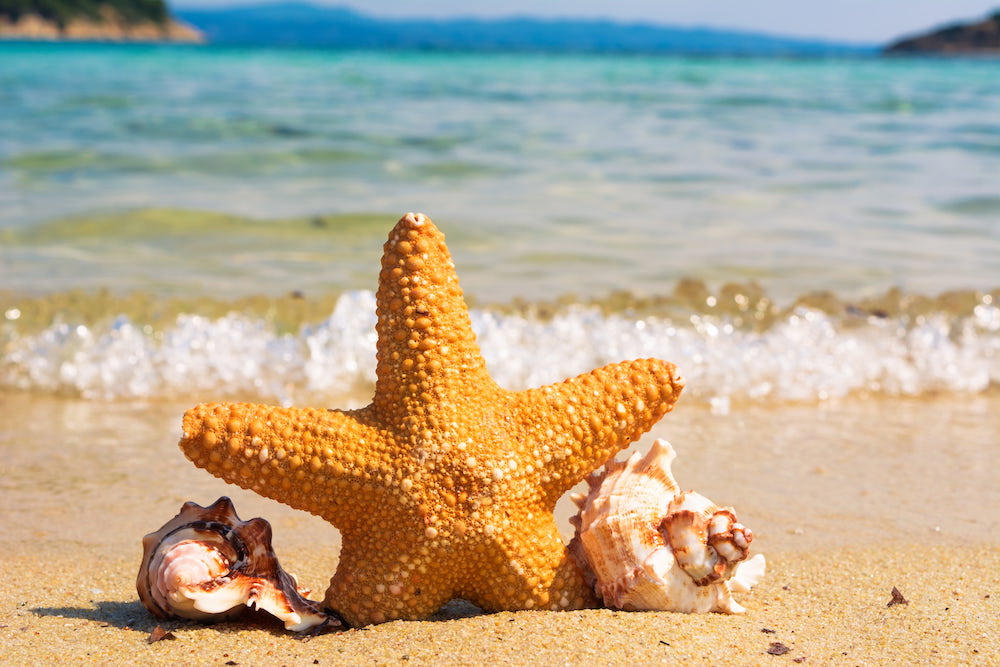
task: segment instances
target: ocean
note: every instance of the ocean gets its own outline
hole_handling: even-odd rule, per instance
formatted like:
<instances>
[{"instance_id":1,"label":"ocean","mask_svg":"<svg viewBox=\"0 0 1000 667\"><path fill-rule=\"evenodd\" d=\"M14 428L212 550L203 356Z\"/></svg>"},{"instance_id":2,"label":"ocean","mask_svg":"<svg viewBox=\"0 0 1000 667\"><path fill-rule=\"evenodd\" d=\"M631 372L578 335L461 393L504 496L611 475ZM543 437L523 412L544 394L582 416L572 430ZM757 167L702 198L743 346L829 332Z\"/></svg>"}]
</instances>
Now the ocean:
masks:
<instances>
[{"instance_id":1,"label":"ocean","mask_svg":"<svg viewBox=\"0 0 1000 667\"><path fill-rule=\"evenodd\" d=\"M996 61L951 59L818 59L374 52L163 46L0 43L0 391L96 401L254 399L292 404L363 405L375 381L374 299L382 242L397 219L408 210L427 213L446 234L487 363L500 384L513 389L549 383L621 359L654 355L675 362L688 381L683 402L724 414L743 405L815 404L843 399L995 395L1000 379L1000 84Z\"/></svg>"}]
</instances>

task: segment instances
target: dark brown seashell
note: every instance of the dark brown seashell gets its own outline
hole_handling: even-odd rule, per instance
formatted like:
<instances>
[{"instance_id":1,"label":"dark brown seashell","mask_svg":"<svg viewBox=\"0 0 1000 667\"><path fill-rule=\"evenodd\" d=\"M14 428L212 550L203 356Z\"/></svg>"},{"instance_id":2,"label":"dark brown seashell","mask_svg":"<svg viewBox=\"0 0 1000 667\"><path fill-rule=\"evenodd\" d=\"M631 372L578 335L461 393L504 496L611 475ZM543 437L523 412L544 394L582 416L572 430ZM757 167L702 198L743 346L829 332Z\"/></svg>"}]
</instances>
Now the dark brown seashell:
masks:
<instances>
[{"instance_id":1,"label":"dark brown seashell","mask_svg":"<svg viewBox=\"0 0 1000 667\"><path fill-rule=\"evenodd\" d=\"M281 568L271 545L272 535L270 524L262 518L240 521L229 497L221 497L213 505L202 507L193 502L185 503L178 514L158 530L143 537L143 556L137 579L137 591L144 606L157 618L177 617L205 621L219 621L233 618L250 608L264 610L283 621L287 629L300 632L341 625L339 620L323 611L319 603L307 599L308 590L298 587L294 577Z\"/></svg>"}]
</instances>

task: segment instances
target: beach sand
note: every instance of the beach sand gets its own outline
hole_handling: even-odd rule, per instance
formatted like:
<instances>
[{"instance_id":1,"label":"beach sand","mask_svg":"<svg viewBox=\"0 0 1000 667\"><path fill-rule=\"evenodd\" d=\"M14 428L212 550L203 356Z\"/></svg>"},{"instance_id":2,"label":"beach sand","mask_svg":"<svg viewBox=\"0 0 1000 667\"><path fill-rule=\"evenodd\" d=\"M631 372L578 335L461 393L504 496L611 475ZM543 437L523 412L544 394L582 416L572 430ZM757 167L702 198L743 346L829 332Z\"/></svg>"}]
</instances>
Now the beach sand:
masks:
<instances>
[{"instance_id":1,"label":"beach sand","mask_svg":"<svg viewBox=\"0 0 1000 667\"><path fill-rule=\"evenodd\" d=\"M299 665L364 664L641 664L685 661L689 664L1000 664L1000 492L995 461L1000 460L1000 396L986 395L932 399L853 399L816 405L738 406L726 415L682 403L635 447L646 448L656 436L670 439L679 454L673 470L681 484L735 509L756 534L752 550L768 557L768 573L758 588L737 598L748 608L744 616L602 611L487 613L454 601L429 622L396 622L301 640L264 617L213 626L153 619L138 602L134 586L142 536L163 524L189 499L204 505L229 494L242 518L264 516L274 525L274 545L283 565L320 598L336 565L337 532L323 521L220 482L187 462L176 446L184 403L103 402L0 393L0 501L0 663L4 664ZM564 497L556 511L567 538L570 503ZM146 640L158 624L173 637L152 643ZM909 602L887 607L895 586Z\"/></svg>"}]
</instances>

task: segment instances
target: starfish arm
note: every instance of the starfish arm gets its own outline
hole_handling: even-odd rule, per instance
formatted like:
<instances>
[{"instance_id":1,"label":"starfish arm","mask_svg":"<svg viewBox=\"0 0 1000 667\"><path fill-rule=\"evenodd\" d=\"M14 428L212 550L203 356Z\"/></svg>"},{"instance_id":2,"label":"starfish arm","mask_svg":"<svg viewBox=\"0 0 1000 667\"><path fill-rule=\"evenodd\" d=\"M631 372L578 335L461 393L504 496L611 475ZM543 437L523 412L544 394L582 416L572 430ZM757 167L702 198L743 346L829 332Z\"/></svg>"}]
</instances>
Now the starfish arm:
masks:
<instances>
[{"instance_id":1,"label":"starfish arm","mask_svg":"<svg viewBox=\"0 0 1000 667\"><path fill-rule=\"evenodd\" d=\"M672 408L684 386L684 381L673 364L657 359L642 359L605 366L562 382L520 392L518 398L520 414L517 421L523 425L522 442L529 443L533 450L529 455L541 486L546 493L550 510L561 496L586 476L647 431Z\"/></svg>"},{"instance_id":2,"label":"starfish arm","mask_svg":"<svg viewBox=\"0 0 1000 667\"><path fill-rule=\"evenodd\" d=\"M523 514L517 522L519 530L496 535L489 549L478 551L479 561L459 595L487 611L530 609L566 610L594 607L600 605L593 590L586 582L579 568L567 552L551 514L540 512L534 514L534 520Z\"/></svg>"},{"instance_id":3,"label":"starfish arm","mask_svg":"<svg viewBox=\"0 0 1000 667\"><path fill-rule=\"evenodd\" d=\"M197 466L226 481L299 509L304 509L325 519L336 525L347 519L356 495L352 490L379 476L388 462L388 455L380 457L369 448L376 438L373 429L356 418L364 411L344 412L309 408L305 409L238 403L210 403L199 405L187 411L183 419L183 435L179 445L186 456Z\"/></svg>"},{"instance_id":4,"label":"starfish arm","mask_svg":"<svg viewBox=\"0 0 1000 667\"><path fill-rule=\"evenodd\" d=\"M406 424L404 417L432 405L439 421L450 421L472 388L480 394L497 387L488 373L473 331L470 318L444 236L428 217L411 213L400 219L385 242L377 296L377 382L373 407L382 418Z\"/></svg>"}]
</instances>

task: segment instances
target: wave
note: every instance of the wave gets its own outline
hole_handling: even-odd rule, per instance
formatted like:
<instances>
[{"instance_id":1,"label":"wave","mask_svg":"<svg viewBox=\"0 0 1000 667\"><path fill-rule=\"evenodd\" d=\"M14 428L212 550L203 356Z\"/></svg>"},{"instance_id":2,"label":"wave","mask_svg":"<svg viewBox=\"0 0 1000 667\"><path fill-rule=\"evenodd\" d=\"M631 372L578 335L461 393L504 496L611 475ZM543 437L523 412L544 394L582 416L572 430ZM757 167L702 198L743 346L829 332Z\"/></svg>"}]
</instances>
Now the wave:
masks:
<instances>
[{"instance_id":1,"label":"wave","mask_svg":"<svg viewBox=\"0 0 1000 667\"><path fill-rule=\"evenodd\" d=\"M851 310L839 315L803 305L792 307L762 328L747 327L731 316L694 312L683 318L606 313L596 306L572 305L546 317L473 308L472 323L491 373L502 386L513 389L543 385L619 360L651 356L673 361L687 380L686 401L706 404L722 412L739 403L812 402L854 395L919 396L941 393L979 393L1000 386L1000 309L991 294L984 294L969 313L955 314L944 310L916 315ZM17 309L8 309L1 331L0 388L83 397L96 400L185 398L270 400L288 405L327 401L332 405L361 405L370 398L375 373L375 295L365 290L340 295L327 319L283 334L267 319L234 311L216 318L186 312L158 329L121 315L104 324L57 322L33 332L19 329Z\"/></svg>"}]
</instances>

